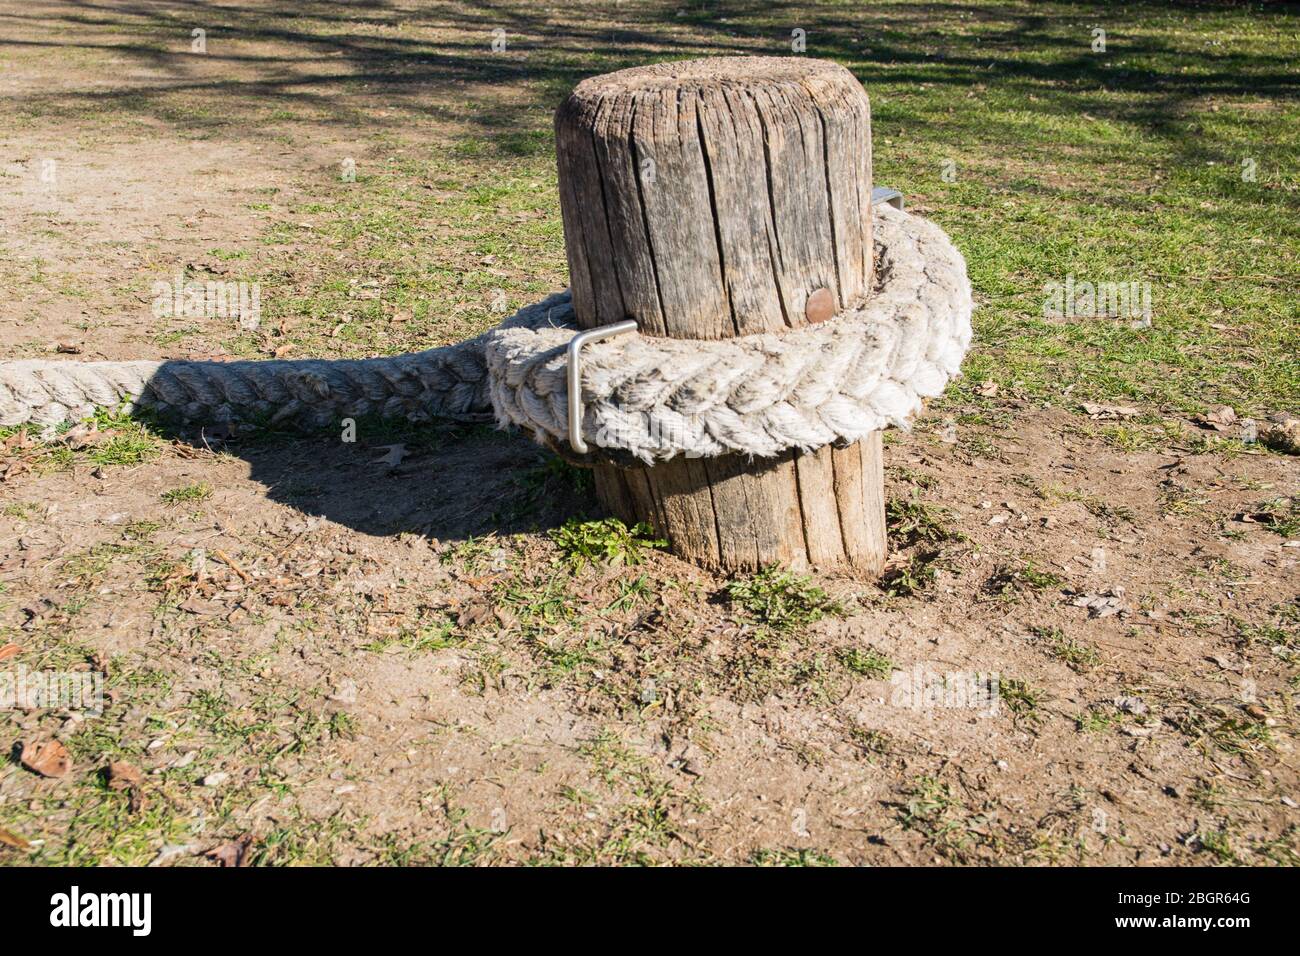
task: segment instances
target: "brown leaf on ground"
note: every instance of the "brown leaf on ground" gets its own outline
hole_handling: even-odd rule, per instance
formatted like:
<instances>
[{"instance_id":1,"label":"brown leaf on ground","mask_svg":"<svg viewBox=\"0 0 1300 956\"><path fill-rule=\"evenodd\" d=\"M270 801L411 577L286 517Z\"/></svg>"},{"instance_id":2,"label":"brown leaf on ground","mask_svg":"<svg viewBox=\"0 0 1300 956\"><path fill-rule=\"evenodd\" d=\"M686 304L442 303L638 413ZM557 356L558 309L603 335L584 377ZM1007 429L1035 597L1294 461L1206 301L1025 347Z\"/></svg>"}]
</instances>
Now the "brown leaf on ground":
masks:
<instances>
[{"instance_id":1,"label":"brown leaf on ground","mask_svg":"<svg viewBox=\"0 0 1300 956\"><path fill-rule=\"evenodd\" d=\"M143 773L137 768L127 762L111 762L105 770L105 779L110 789L117 790L124 790L141 786L144 781Z\"/></svg>"},{"instance_id":2,"label":"brown leaf on ground","mask_svg":"<svg viewBox=\"0 0 1300 956\"><path fill-rule=\"evenodd\" d=\"M380 446L388 451L385 455L373 462L374 465L382 466L388 470L392 470L399 466L408 453L405 444L400 443L387 446Z\"/></svg>"},{"instance_id":3,"label":"brown leaf on ground","mask_svg":"<svg viewBox=\"0 0 1300 956\"><path fill-rule=\"evenodd\" d=\"M0 845L7 846L15 849L24 850L30 849L30 843L23 838L5 829L0 828Z\"/></svg>"},{"instance_id":4,"label":"brown leaf on ground","mask_svg":"<svg viewBox=\"0 0 1300 956\"><path fill-rule=\"evenodd\" d=\"M1225 405L1212 407L1202 414L1195 417L1194 421L1199 425L1219 431L1224 431L1237 422L1237 415L1232 407Z\"/></svg>"},{"instance_id":5,"label":"brown leaf on ground","mask_svg":"<svg viewBox=\"0 0 1300 956\"><path fill-rule=\"evenodd\" d=\"M1132 418L1140 413L1136 407L1103 405L1084 402L1080 407L1092 420L1111 420Z\"/></svg>"},{"instance_id":6,"label":"brown leaf on ground","mask_svg":"<svg viewBox=\"0 0 1300 956\"><path fill-rule=\"evenodd\" d=\"M246 833L231 842L212 848L203 855L208 859L212 860L222 867L243 867L251 864L251 857L249 851L252 845L253 837L251 833Z\"/></svg>"},{"instance_id":7,"label":"brown leaf on ground","mask_svg":"<svg viewBox=\"0 0 1300 956\"><path fill-rule=\"evenodd\" d=\"M57 778L65 776L72 768L72 759L65 746L55 739L44 744L24 743L20 759L23 766L45 777Z\"/></svg>"},{"instance_id":8,"label":"brown leaf on ground","mask_svg":"<svg viewBox=\"0 0 1300 956\"><path fill-rule=\"evenodd\" d=\"M97 443L110 435L112 432L100 432L93 423L81 423L70 429L58 438L59 442L74 450L79 450Z\"/></svg>"},{"instance_id":9,"label":"brown leaf on ground","mask_svg":"<svg viewBox=\"0 0 1300 956\"><path fill-rule=\"evenodd\" d=\"M487 619L492 613L492 608L489 602L476 600L468 603L460 610L457 616L457 626L464 628L469 627Z\"/></svg>"},{"instance_id":10,"label":"brown leaf on ground","mask_svg":"<svg viewBox=\"0 0 1300 956\"><path fill-rule=\"evenodd\" d=\"M19 645L14 643L10 643L0 647L0 662L7 660L21 653L23 648Z\"/></svg>"},{"instance_id":11,"label":"brown leaf on ground","mask_svg":"<svg viewBox=\"0 0 1300 956\"><path fill-rule=\"evenodd\" d=\"M24 462L16 460L9 460L4 462L0 463L0 481L7 481L14 478L31 471L31 468Z\"/></svg>"}]
</instances>

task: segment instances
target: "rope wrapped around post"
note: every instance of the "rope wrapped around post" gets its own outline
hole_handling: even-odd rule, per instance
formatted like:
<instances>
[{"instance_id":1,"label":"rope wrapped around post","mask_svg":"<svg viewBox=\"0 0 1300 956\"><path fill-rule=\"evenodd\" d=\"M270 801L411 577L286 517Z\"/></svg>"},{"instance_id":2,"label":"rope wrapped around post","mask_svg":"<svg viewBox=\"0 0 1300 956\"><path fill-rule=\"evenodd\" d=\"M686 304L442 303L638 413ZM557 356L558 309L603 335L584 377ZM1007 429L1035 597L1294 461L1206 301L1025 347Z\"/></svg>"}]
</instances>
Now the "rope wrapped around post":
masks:
<instances>
[{"instance_id":1,"label":"rope wrapped around post","mask_svg":"<svg viewBox=\"0 0 1300 956\"><path fill-rule=\"evenodd\" d=\"M856 440L889 425L905 427L924 397L936 396L958 371L971 337L971 293L963 258L937 225L890 207L877 206L875 212L876 286L865 302L825 323L797 330L712 341L691 341L631 334L588 346L583 365L584 436L595 448L589 457L657 462L681 455L710 457L735 452L762 457ZM0 361L0 425L51 424L83 418L95 408L131 403L185 421L205 424L251 417L321 426L365 414L423 420L492 421L525 429L542 444L569 451L565 349L577 331L569 294L563 291L527 307L473 340L418 353L362 360L276 360L224 362L134 362Z\"/></svg>"}]
</instances>

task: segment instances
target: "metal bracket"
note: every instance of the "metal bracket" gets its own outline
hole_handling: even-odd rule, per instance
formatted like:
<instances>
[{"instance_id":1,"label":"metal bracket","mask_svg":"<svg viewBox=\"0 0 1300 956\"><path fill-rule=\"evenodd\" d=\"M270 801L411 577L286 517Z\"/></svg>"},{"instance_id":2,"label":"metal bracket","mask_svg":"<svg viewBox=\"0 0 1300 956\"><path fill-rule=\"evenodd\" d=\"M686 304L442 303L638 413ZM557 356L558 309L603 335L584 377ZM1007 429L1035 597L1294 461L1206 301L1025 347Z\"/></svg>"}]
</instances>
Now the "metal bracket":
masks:
<instances>
[{"instance_id":1,"label":"metal bracket","mask_svg":"<svg viewBox=\"0 0 1300 956\"><path fill-rule=\"evenodd\" d=\"M893 206L900 211L904 211L904 199L903 195L900 191L887 187L874 187L871 196L871 201L872 205L884 203Z\"/></svg>"},{"instance_id":2,"label":"metal bracket","mask_svg":"<svg viewBox=\"0 0 1300 956\"><path fill-rule=\"evenodd\" d=\"M569 443L574 452L581 454L587 453L588 447L582 436L584 409L581 393L581 349L587 344L637 330L638 326L634 319L620 322L580 332L571 339L567 348L567 376Z\"/></svg>"}]
</instances>

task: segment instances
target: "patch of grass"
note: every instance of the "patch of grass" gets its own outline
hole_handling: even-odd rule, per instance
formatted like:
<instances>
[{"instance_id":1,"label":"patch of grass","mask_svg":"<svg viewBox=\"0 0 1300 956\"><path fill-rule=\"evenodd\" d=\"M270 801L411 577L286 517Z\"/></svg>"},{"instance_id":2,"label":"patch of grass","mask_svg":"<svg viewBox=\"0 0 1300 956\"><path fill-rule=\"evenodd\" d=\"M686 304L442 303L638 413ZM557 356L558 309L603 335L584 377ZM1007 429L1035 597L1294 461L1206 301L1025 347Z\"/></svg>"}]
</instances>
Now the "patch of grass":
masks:
<instances>
[{"instance_id":1,"label":"patch of grass","mask_svg":"<svg viewBox=\"0 0 1300 956\"><path fill-rule=\"evenodd\" d=\"M1300 536L1300 497L1293 498L1278 498L1263 502L1256 506L1257 520L1275 533L1285 538Z\"/></svg>"},{"instance_id":2,"label":"patch of grass","mask_svg":"<svg viewBox=\"0 0 1300 956\"><path fill-rule=\"evenodd\" d=\"M479 573L485 570L504 570L506 554L501 542L494 532L482 537L470 536L445 549L439 556L440 564L461 564L468 572Z\"/></svg>"},{"instance_id":3,"label":"patch of grass","mask_svg":"<svg viewBox=\"0 0 1300 956\"><path fill-rule=\"evenodd\" d=\"M526 640L535 640L573 621L578 615L578 601L568 590L569 581L559 572L549 577L523 581L511 580L504 583L498 591L500 603L517 616L519 630Z\"/></svg>"},{"instance_id":4,"label":"patch of grass","mask_svg":"<svg viewBox=\"0 0 1300 956\"><path fill-rule=\"evenodd\" d=\"M169 490L162 493L159 497L166 504L170 506L207 500L213 495L213 488L205 482L194 484Z\"/></svg>"},{"instance_id":5,"label":"patch of grass","mask_svg":"<svg viewBox=\"0 0 1300 956\"><path fill-rule=\"evenodd\" d=\"M1011 600L1027 592L1038 593L1063 587L1063 579L1051 572L1040 570L1030 561L1019 567L1001 565L995 570L988 583L987 590L992 594L1002 599Z\"/></svg>"},{"instance_id":6,"label":"patch of grass","mask_svg":"<svg viewBox=\"0 0 1300 956\"><path fill-rule=\"evenodd\" d=\"M1210 503L1210 499L1195 489L1183 486L1175 482L1167 481L1162 484L1159 507L1162 515L1167 517L1192 516L1202 513L1204 507Z\"/></svg>"},{"instance_id":7,"label":"patch of grass","mask_svg":"<svg viewBox=\"0 0 1300 956\"><path fill-rule=\"evenodd\" d=\"M1024 679L1003 677L998 684L999 698L1011 713L1015 722L1036 725L1042 719L1037 711L1041 701L1041 692L1031 687Z\"/></svg>"},{"instance_id":8,"label":"patch of grass","mask_svg":"<svg viewBox=\"0 0 1300 956\"><path fill-rule=\"evenodd\" d=\"M118 410L99 409L91 419L98 430L114 432L107 441L90 446L85 453L87 460L99 466L137 465L154 459L160 454L165 442L152 427L152 419L141 409L131 417Z\"/></svg>"},{"instance_id":9,"label":"patch of grass","mask_svg":"<svg viewBox=\"0 0 1300 956\"><path fill-rule=\"evenodd\" d=\"M418 626L400 629L396 634L382 637L363 645L363 649L378 653L383 653L398 650L411 654L429 653L449 648L463 646L466 641L465 635L458 632L455 623L446 617L441 617L433 622L421 622Z\"/></svg>"},{"instance_id":10,"label":"patch of grass","mask_svg":"<svg viewBox=\"0 0 1300 956\"><path fill-rule=\"evenodd\" d=\"M614 582L619 594L606 606L606 610L617 611L625 611L654 598L653 586L649 578L645 575L639 575L631 580L621 580Z\"/></svg>"},{"instance_id":11,"label":"patch of grass","mask_svg":"<svg viewBox=\"0 0 1300 956\"><path fill-rule=\"evenodd\" d=\"M874 680L887 679L898 668L890 658L868 646L866 649L850 648L841 649L837 657L843 665L851 671Z\"/></svg>"},{"instance_id":12,"label":"patch of grass","mask_svg":"<svg viewBox=\"0 0 1300 956\"><path fill-rule=\"evenodd\" d=\"M820 619L828 613L838 613L841 607L827 595L823 589L812 584L811 579L772 567L751 576L734 580L726 585L725 591L732 604L741 608L763 625L779 632L791 631L808 625Z\"/></svg>"},{"instance_id":13,"label":"patch of grass","mask_svg":"<svg viewBox=\"0 0 1300 956\"><path fill-rule=\"evenodd\" d=\"M1241 714L1236 708L1190 699L1167 718L1177 730L1186 736L1209 757L1218 752L1245 758L1249 758L1262 749L1273 749L1274 743L1270 728L1262 721Z\"/></svg>"},{"instance_id":14,"label":"patch of grass","mask_svg":"<svg viewBox=\"0 0 1300 956\"><path fill-rule=\"evenodd\" d=\"M1253 852L1280 866L1295 867L1300 866L1300 828L1291 823L1280 835L1273 839L1254 842L1250 847Z\"/></svg>"},{"instance_id":15,"label":"patch of grass","mask_svg":"<svg viewBox=\"0 0 1300 956\"><path fill-rule=\"evenodd\" d=\"M1244 645L1255 645L1270 649L1286 660L1294 660L1300 653L1300 597L1291 601L1278 603L1270 608L1270 619L1265 623L1257 624L1236 618L1231 619L1237 631L1237 641Z\"/></svg>"},{"instance_id":16,"label":"patch of grass","mask_svg":"<svg viewBox=\"0 0 1300 956\"><path fill-rule=\"evenodd\" d=\"M29 502L9 502L0 510L0 514L20 520L31 520L39 516L41 509L39 505Z\"/></svg>"},{"instance_id":17,"label":"patch of grass","mask_svg":"<svg viewBox=\"0 0 1300 956\"><path fill-rule=\"evenodd\" d=\"M460 686L473 695L483 697L490 688L501 690L501 679L508 669L508 662L501 654L487 649L477 652L472 660L466 663L460 672Z\"/></svg>"},{"instance_id":18,"label":"patch of grass","mask_svg":"<svg viewBox=\"0 0 1300 956\"><path fill-rule=\"evenodd\" d=\"M698 799L679 791L661 777L655 764L636 753L611 729L605 728L579 744L578 753L587 761L591 773L611 793L622 798L621 802L601 815L606 831L594 844L565 850L563 862L647 865L661 861L665 848L679 839L677 819L686 810L698 812L707 808ZM681 843L694 857L700 854L687 843ZM586 803L579 793L570 789L569 793Z\"/></svg>"},{"instance_id":19,"label":"patch of grass","mask_svg":"<svg viewBox=\"0 0 1300 956\"><path fill-rule=\"evenodd\" d=\"M1228 833L1224 830L1198 832L1196 839L1199 848L1198 852L1207 852L1221 864L1228 865L1239 865L1241 861L1233 847Z\"/></svg>"},{"instance_id":20,"label":"patch of grass","mask_svg":"<svg viewBox=\"0 0 1300 956\"><path fill-rule=\"evenodd\" d=\"M1105 425L1097 430L1097 435L1107 444L1125 453L1132 453L1155 450L1166 447L1180 440L1183 433L1182 427L1178 422L1164 421L1153 425L1129 424L1117 424Z\"/></svg>"},{"instance_id":21,"label":"patch of grass","mask_svg":"<svg viewBox=\"0 0 1300 956\"><path fill-rule=\"evenodd\" d=\"M352 846L356 839L356 825L343 814L336 814L324 820L312 819L300 810L293 810L285 819L259 839L252 850L252 864L256 866L334 866L337 849L345 843Z\"/></svg>"},{"instance_id":22,"label":"patch of grass","mask_svg":"<svg viewBox=\"0 0 1300 956\"><path fill-rule=\"evenodd\" d=\"M1038 639L1044 643L1052 656L1066 664L1073 670L1078 671L1088 670L1098 665L1101 661L1100 653L1090 645L1067 636L1060 629L1034 625L1031 629Z\"/></svg>"},{"instance_id":23,"label":"patch of grass","mask_svg":"<svg viewBox=\"0 0 1300 956\"><path fill-rule=\"evenodd\" d=\"M905 802L895 805L897 819L904 829L918 833L932 850L943 857L959 860L966 859L971 849L980 844L992 842L986 830L987 818L982 815L973 813L954 793L950 785L927 775L919 778L903 792Z\"/></svg>"},{"instance_id":24,"label":"patch of grass","mask_svg":"<svg viewBox=\"0 0 1300 956\"><path fill-rule=\"evenodd\" d=\"M944 542L965 540L964 536L951 530L944 524L949 515L946 509L925 503L914 495L908 498L893 498L889 500L886 511L887 525L891 541L895 547L905 547L917 544L936 545Z\"/></svg>"},{"instance_id":25,"label":"patch of grass","mask_svg":"<svg viewBox=\"0 0 1300 956\"><path fill-rule=\"evenodd\" d=\"M1076 731L1086 734L1104 732L1121 723L1124 716L1118 711L1108 706L1094 706L1076 717Z\"/></svg>"},{"instance_id":26,"label":"patch of grass","mask_svg":"<svg viewBox=\"0 0 1300 956\"><path fill-rule=\"evenodd\" d=\"M1078 502L1083 505L1090 514L1107 521L1122 521L1132 524L1135 520L1132 510L1125 506L1108 502L1097 496L1086 494L1055 483L1049 483L1032 488L1037 497L1047 502L1064 501Z\"/></svg>"},{"instance_id":27,"label":"patch of grass","mask_svg":"<svg viewBox=\"0 0 1300 956\"><path fill-rule=\"evenodd\" d=\"M840 865L834 857L813 849L798 848L794 849L760 849L753 852L749 859L749 864L760 867L835 867Z\"/></svg>"},{"instance_id":28,"label":"patch of grass","mask_svg":"<svg viewBox=\"0 0 1300 956\"><path fill-rule=\"evenodd\" d=\"M406 866L464 867L488 865L494 859L496 846L505 835L487 828L473 827L459 823L453 832L438 840L403 843L390 834L382 840L373 864L381 867Z\"/></svg>"},{"instance_id":29,"label":"patch of grass","mask_svg":"<svg viewBox=\"0 0 1300 956\"><path fill-rule=\"evenodd\" d=\"M617 518L588 521L572 518L560 528L552 531L550 536L575 574L589 564L602 563L614 566L642 564L645 549L666 547L667 541L653 537L653 531L647 524L639 523L630 528Z\"/></svg>"},{"instance_id":30,"label":"patch of grass","mask_svg":"<svg viewBox=\"0 0 1300 956\"><path fill-rule=\"evenodd\" d=\"M882 578L882 586L889 595L899 597L907 597L916 596L926 591L937 579L938 563L942 555L940 551L924 551L910 556L906 562L888 570Z\"/></svg>"}]
</instances>

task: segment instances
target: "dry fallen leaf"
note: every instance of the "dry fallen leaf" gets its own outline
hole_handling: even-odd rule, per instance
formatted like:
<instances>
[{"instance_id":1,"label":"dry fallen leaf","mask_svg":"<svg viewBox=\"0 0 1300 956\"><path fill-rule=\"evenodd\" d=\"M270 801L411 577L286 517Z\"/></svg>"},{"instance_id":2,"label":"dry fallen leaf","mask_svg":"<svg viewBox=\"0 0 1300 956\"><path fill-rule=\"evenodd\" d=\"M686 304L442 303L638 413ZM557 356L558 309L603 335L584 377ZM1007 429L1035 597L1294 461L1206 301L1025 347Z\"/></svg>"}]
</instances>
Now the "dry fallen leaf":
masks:
<instances>
[{"instance_id":1,"label":"dry fallen leaf","mask_svg":"<svg viewBox=\"0 0 1300 956\"><path fill-rule=\"evenodd\" d=\"M141 786L144 780L142 772L131 764L124 762L111 762L106 769L106 780L110 789L117 790L124 790Z\"/></svg>"},{"instance_id":2,"label":"dry fallen leaf","mask_svg":"<svg viewBox=\"0 0 1300 956\"><path fill-rule=\"evenodd\" d=\"M64 745L55 739L42 745L24 743L20 758L22 765L42 776L55 778L65 776L72 767L71 757Z\"/></svg>"},{"instance_id":3,"label":"dry fallen leaf","mask_svg":"<svg viewBox=\"0 0 1300 956\"><path fill-rule=\"evenodd\" d=\"M1136 407L1103 405L1084 402L1080 407L1092 419L1099 420L1124 419L1134 417L1140 413Z\"/></svg>"},{"instance_id":4,"label":"dry fallen leaf","mask_svg":"<svg viewBox=\"0 0 1300 956\"><path fill-rule=\"evenodd\" d=\"M14 642L0 647L0 662L7 660L12 657L16 656L22 652L22 647Z\"/></svg>"},{"instance_id":5,"label":"dry fallen leaf","mask_svg":"<svg viewBox=\"0 0 1300 956\"><path fill-rule=\"evenodd\" d=\"M12 833L6 829L0 828L0 845L8 846L12 848L23 850L30 849L30 844L22 837Z\"/></svg>"},{"instance_id":6,"label":"dry fallen leaf","mask_svg":"<svg viewBox=\"0 0 1300 956\"><path fill-rule=\"evenodd\" d=\"M463 628L472 626L488 618L492 611L490 604L485 601L473 601L461 609L457 617L457 625Z\"/></svg>"},{"instance_id":7,"label":"dry fallen leaf","mask_svg":"<svg viewBox=\"0 0 1300 956\"><path fill-rule=\"evenodd\" d=\"M999 388L997 384L991 380L986 380L973 390L978 394L987 397L993 397L997 395Z\"/></svg>"},{"instance_id":8,"label":"dry fallen leaf","mask_svg":"<svg viewBox=\"0 0 1300 956\"><path fill-rule=\"evenodd\" d=\"M94 444L107 437L109 433L101 433L93 422L79 424L75 426L61 436L58 440L74 450L78 450Z\"/></svg>"},{"instance_id":9,"label":"dry fallen leaf","mask_svg":"<svg viewBox=\"0 0 1300 956\"><path fill-rule=\"evenodd\" d=\"M394 469L399 466L404 458L407 454L406 446L402 443L386 446L379 446L387 450L386 454L373 462L373 464L383 466L390 470Z\"/></svg>"},{"instance_id":10,"label":"dry fallen leaf","mask_svg":"<svg viewBox=\"0 0 1300 956\"><path fill-rule=\"evenodd\" d=\"M252 861L248 852L251 847L253 838L251 834L247 833L231 842L214 848L204 853L205 857L216 862L222 867L240 867L249 865Z\"/></svg>"},{"instance_id":11,"label":"dry fallen leaf","mask_svg":"<svg viewBox=\"0 0 1300 956\"><path fill-rule=\"evenodd\" d=\"M1221 405L1211 408L1194 419L1198 424L1219 431L1225 430L1234 424L1237 420L1236 412L1229 406Z\"/></svg>"}]
</instances>

